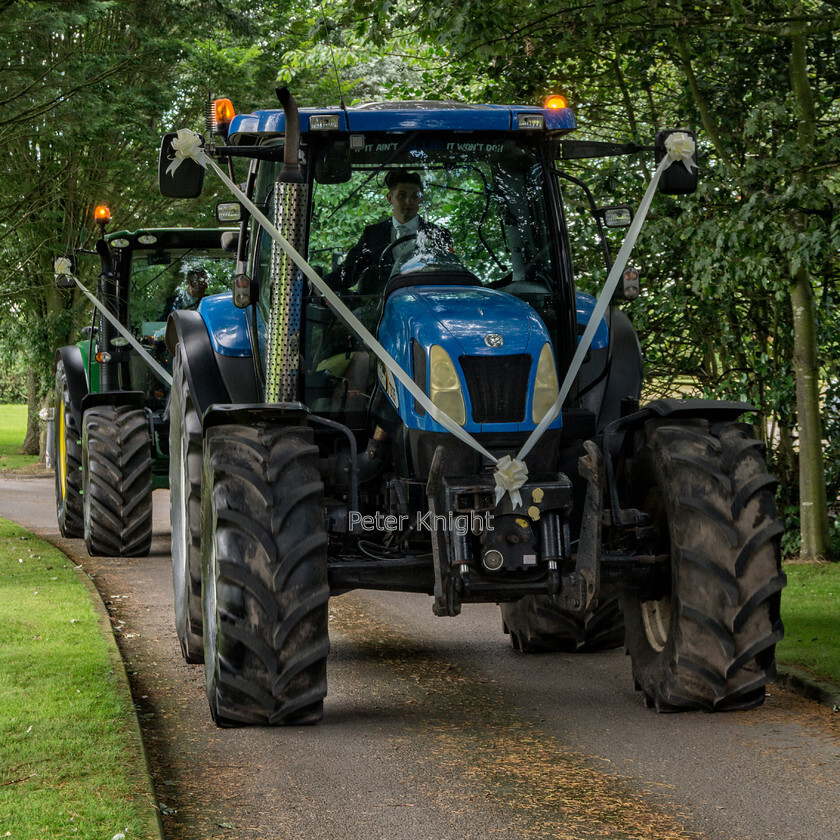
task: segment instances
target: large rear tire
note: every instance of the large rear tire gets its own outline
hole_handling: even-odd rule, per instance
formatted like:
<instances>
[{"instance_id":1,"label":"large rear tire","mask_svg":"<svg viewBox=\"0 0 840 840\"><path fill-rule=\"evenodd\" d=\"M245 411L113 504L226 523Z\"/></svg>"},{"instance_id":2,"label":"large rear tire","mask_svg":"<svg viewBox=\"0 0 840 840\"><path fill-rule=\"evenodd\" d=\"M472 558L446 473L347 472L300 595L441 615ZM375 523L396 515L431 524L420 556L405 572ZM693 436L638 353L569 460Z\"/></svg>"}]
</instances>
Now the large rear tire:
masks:
<instances>
[{"instance_id":1,"label":"large rear tire","mask_svg":"<svg viewBox=\"0 0 840 840\"><path fill-rule=\"evenodd\" d=\"M59 361L56 367L54 405L54 444L53 461L55 472L55 487L57 519L61 535L68 538L82 537L84 533L82 489L82 457L81 434L72 412L67 380L63 362Z\"/></svg>"},{"instance_id":2,"label":"large rear tire","mask_svg":"<svg viewBox=\"0 0 840 840\"><path fill-rule=\"evenodd\" d=\"M253 426L211 426L205 438L202 492L202 579L206 684L212 716L217 725L284 724L315 724L322 716L326 685L326 662L329 649L328 616L327 538L323 506L323 487L318 470L318 452L307 429L274 427L264 424Z\"/></svg>"},{"instance_id":3,"label":"large rear tire","mask_svg":"<svg viewBox=\"0 0 840 840\"><path fill-rule=\"evenodd\" d=\"M182 347L177 345L173 366L173 382L171 391L169 441L169 475L171 506L171 545L176 631L184 659L189 663L202 663L204 658L202 631L201 568L201 485L203 462L201 421L194 406L185 374Z\"/></svg>"},{"instance_id":4,"label":"large rear tire","mask_svg":"<svg viewBox=\"0 0 840 840\"><path fill-rule=\"evenodd\" d=\"M86 411L83 420L82 450L83 454L83 502L84 536L89 554L93 556L145 556L150 551L152 530L152 440L148 415L144 410L126 406L95 406Z\"/></svg>"},{"instance_id":5,"label":"large rear tire","mask_svg":"<svg viewBox=\"0 0 840 840\"><path fill-rule=\"evenodd\" d=\"M586 653L618 647L624 642L625 626L619 602L619 592L613 585L605 584L601 589L597 606L581 616L562 611L545 595L528 595L514 603L501 605L502 618L515 650L524 653L555 651Z\"/></svg>"},{"instance_id":6,"label":"large rear tire","mask_svg":"<svg viewBox=\"0 0 840 840\"><path fill-rule=\"evenodd\" d=\"M775 678L774 648L783 635L779 597L787 579L781 571L779 543L782 528L777 518L774 499L775 480L767 473L762 448L746 424L722 423L711 426L704 420L688 421L651 421L639 435L626 498L642 505L651 518L650 544L646 548L651 555L670 555L670 574L658 584L626 590L623 601L628 647L636 683L649 703L661 711L696 709L711 711L743 709L763 703L766 684Z\"/></svg>"}]
</instances>

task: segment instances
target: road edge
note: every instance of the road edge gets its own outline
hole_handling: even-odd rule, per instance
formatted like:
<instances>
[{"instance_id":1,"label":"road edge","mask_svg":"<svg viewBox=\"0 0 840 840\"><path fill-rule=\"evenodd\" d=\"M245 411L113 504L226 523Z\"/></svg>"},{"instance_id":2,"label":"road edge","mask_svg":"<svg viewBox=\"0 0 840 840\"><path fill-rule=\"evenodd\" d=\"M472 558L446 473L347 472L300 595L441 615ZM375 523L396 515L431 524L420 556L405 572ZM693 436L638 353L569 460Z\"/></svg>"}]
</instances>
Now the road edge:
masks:
<instances>
[{"instance_id":1,"label":"road edge","mask_svg":"<svg viewBox=\"0 0 840 840\"><path fill-rule=\"evenodd\" d=\"M840 712L840 686L817 677L804 669L790 665L777 664L777 676L775 682L800 696L826 706L835 712Z\"/></svg>"},{"instance_id":2,"label":"road edge","mask_svg":"<svg viewBox=\"0 0 840 840\"><path fill-rule=\"evenodd\" d=\"M67 557L76 575L86 588L93 608L97 615L100 632L108 647L116 685L115 690L126 700L131 711L126 718L132 736L139 748L150 805L154 812L154 821L157 827L157 840L165 840L160 810L151 774L151 768L128 676L123 658L114 634L113 625L101 595L94 582L81 566L77 566L73 560Z\"/></svg>"}]
</instances>

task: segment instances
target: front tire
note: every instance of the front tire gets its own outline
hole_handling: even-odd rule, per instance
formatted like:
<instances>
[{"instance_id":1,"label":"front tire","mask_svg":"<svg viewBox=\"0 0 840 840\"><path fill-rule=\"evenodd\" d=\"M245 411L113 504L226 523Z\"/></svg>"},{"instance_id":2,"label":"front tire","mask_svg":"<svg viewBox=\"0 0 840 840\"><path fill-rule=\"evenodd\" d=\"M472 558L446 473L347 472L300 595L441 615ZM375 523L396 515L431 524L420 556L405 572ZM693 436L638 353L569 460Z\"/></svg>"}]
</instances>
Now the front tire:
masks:
<instances>
[{"instance_id":1,"label":"front tire","mask_svg":"<svg viewBox=\"0 0 840 840\"><path fill-rule=\"evenodd\" d=\"M201 485L203 462L201 421L194 406L185 374L182 348L179 343L174 357L170 409L169 448L169 468L171 499L171 544L176 631L184 659L189 663L200 663L204 661L201 589Z\"/></svg>"},{"instance_id":2,"label":"front tire","mask_svg":"<svg viewBox=\"0 0 840 840\"><path fill-rule=\"evenodd\" d=\"M711 711L743 709L763 703L766 683L775 678L774 648L783 635L779 597L787 579L781 571L779 542L782 528L777 518L773 490L776 481L767 473L760 442L753 438L751 427L733 422L710 426L705 420L686 421L651 421L639 435L625 498L640 503L651 518L650 536L644 553L670 556L669 572L655 584L626 590L623 601L628 647L636 683L649 703L661 711L696 709Z\"/></svg>"},{"instance_id":3,"label":"front tire","mask_svg":"<svg viewBox=\"0 0 840 840\"><path fill-rule=\"evenodd\" d=\"M82 489L82 457L81 434L73 415L64 363L59 361L56 368L55 381L54 411L55 425L53 462L55 471L55 487L57 519L61 536L68 538L82 537L84 532Z\"/></svg>"},{"instance_id":4,"label":"front tire","mask_svg":"<svg viewBox=\"0 0 840 840\"><path fill-rule=\"evenodd\" d=\"M327 538L323 506L323 487L318 470L318 452L307 429L260 426L216 426L206 431L202 491L202 580L206 684L211 713L218 726L264 724L311 724L321 719L326 688L326 662L329 649L328 618Z\"/></svg>"},{"instance_id":5,"label":"front tire","mask_svg":"<svg viewBox=\"0 0 840 840\"><path fill-rule=\"evenodd\" d=\"M82 450L83 454L83 505L85 542L90 556L146 556L150 550L152 530L152 441L148 415L144 410L126 406L95 406L86 411L83 420Z\"/></svg>"}]
</instances>

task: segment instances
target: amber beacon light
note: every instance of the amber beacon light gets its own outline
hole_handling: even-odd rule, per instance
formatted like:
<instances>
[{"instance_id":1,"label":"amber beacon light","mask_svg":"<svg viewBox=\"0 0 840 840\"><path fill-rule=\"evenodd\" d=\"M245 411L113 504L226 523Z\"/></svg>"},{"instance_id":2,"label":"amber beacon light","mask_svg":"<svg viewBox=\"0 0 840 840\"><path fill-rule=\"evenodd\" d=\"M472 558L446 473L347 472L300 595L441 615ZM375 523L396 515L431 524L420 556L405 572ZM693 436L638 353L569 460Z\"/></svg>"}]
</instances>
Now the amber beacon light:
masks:
<instances>
[{"instance_id":1,"label":"amber beacon light","mask_svg":"<svg viewBox=\"0 0 840 840\"><path fill-rule=\"evenodd\" d=\"M103 204L104 205L96 205L94 213L96 223L103 225L111 221L111 215L109 207Z\"/></svg>"},{"instance_id":2,"label":"amber beacon light","mask_svg":"<svg viewBox=\"0 0 840 840\"><path fill-rule=\"evenodd\" d=\"M213 101L211 108L211 129L213 133L225 135L229 126L236 114L234 107L230 99L225 98L221 98Z\"/></svg>"},{"instance_id":3,"label":"amber beacon light","mask_svg":"<svg viewBox=\"0 0 840 840\"><path fill-rule=\"evenodd\" d=\"M567 102L564 96L558 95L550 95L544 100L543 107L549 109L562 109L567 107Z\"/></svg>"}]
</instances>

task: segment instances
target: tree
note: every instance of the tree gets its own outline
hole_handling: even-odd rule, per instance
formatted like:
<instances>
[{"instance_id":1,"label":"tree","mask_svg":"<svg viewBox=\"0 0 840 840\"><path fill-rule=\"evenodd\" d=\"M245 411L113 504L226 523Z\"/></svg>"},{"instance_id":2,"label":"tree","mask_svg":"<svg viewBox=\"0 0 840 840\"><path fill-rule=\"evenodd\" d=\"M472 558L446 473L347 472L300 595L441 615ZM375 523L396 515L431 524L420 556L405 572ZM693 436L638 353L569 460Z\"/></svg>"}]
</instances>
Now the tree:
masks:
<instances>
[{"instance_id":1,"label":"tree","mask_svg":"<svg viewBox=\"0 0 840 840\"><path fill-rule=\"evenodd\" d=\"M4 332L17 336L28 359L29 428L23 449L37 453L39 401L50 385L54 348L71 340L88 305L78 292L59 291L53 284L53 257L90 244L96 232L91 211L96 203L108 202L119 225L127 228L160 216L165 206L170 214L184 214L184 208L173 208L158 196L155 183L157 150L163 122L168 118L183 124L201 116L202 96L183 102L176 95L173 72L183 60L183 38L194 36L190 23L198 23L186 2L176 9L160 0L121 2L98 0L22 1L9 3L0 21L0 100L4 106L0 124L0 149L9 163L0 208L0 294ZM89 260L81 263L83 280L92 281L99 265Z\"/></svg>"}]
</instances>

